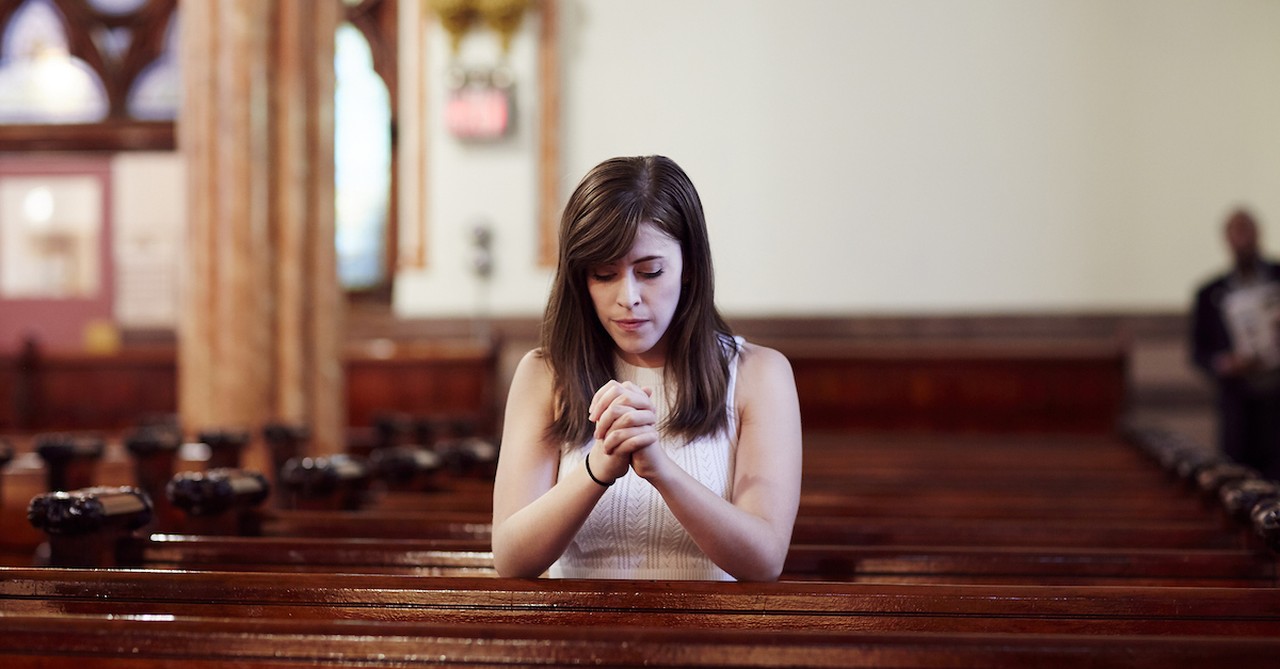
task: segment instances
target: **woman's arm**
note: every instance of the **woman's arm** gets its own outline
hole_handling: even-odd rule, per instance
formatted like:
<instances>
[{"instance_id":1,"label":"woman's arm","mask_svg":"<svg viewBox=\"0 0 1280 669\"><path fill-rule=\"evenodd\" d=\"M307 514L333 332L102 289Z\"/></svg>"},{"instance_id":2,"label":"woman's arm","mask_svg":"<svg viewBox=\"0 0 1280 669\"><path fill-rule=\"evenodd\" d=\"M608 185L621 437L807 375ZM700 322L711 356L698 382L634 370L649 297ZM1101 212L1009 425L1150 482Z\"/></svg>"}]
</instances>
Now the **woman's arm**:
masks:
<instances>
[{"instance_id":1,"label":"woman's arm","mask_svg":"<svg viewBox=\"0 0 1280 669\"><path fill-rule=\"evenodd\" d=\"M722 499L676 465L660 448L641 448L632 452L632 468L654 485L696 544L719 566L738 580L777 580L786 557L799 502L801 471L801 428L797 396L791 366L784 356L769 348L749 346L744 351L739 373L736 402L740 421L732 500ZM623 453L631 450L623 446L614 452Z\"/></svg>"},{"instance_id":2,"label":"woman's arm","mask_svg":"<svg viewBox=\"0 0 1280 669\"><path fill-rule=\"evenodd\" d=\"M503 577L538 577L563 553L606 489L591 480L584 467L559 481L560 445L547 442L545 434L552 417L553 405L552 374L545 360L536 352L530 352L519 362L512 381L504 419L503 434L494 487L492 543L495 568ZM597 443L590 456L592 469L598 478L609 481L626 473L629 461L627 456L608 456Z\"/></svg>"}]
</instances>

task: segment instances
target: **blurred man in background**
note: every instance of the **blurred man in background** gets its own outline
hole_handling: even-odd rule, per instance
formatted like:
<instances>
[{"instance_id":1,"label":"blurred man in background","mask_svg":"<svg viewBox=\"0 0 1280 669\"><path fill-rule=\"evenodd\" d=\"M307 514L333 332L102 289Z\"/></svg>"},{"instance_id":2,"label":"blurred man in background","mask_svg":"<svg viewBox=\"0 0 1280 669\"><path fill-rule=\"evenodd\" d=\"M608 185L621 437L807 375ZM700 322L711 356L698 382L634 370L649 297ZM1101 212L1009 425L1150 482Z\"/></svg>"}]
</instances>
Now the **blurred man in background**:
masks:
<instances>
[{"instance_id":1,"label":"blurred man in background","mask_svg":"<svg viewBox=\"0 0 1280 669\"><path fill-rule=\"evenodd\" d=\"M1249 212L1238 209L1228 217L1224 227L1225 239L1232 258L1232 269L1201 286L1195 296L1191 342L1194 363L1215 382L1217 393L1219 447L1237 462L1259 469L1267 478L1280 479L1280 265L1263 258L1260 247L1258 224Z\"/></svg>"}]
</instances>

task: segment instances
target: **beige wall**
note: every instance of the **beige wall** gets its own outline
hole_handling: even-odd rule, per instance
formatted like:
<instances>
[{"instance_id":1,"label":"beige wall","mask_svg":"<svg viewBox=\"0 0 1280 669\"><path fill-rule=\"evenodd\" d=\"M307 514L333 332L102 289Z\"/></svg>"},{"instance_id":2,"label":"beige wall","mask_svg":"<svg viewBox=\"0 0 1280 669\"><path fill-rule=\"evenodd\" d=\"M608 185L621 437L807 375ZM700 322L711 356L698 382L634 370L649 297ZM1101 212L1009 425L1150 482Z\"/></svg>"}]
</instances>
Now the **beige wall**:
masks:
<instances>
[{"instance_id":1,"label":"beige wall","mask_svg":"<svg viewBox=\"0 0 1280 669\"><path fill-rule=\"evenodd\" d=\"M564 191L597 161L617 154L666 153L686 167L702 192L713 236L722 308L731 315L1181 309L1193 284L1222 263L1216 224L1236 202L1254 206L1274 242L1280 231L1280 20L1280 2L1263 0L562 0ZM416 110L430 155L418 189L425 197L424 215L405 224L425 227L430 242L427 268L402 272L396 284L396 311L407 316L467 316L481 308L494 315L538 314L550 274L535 265L537 84L533 19L513 45L512 61L521 85L516 136L496 146L465 146L445 134L439 121L446 47L434 19L424 22L426 109ZM470 274L469 234L482 221L496 229L497 274L485 288ZM464 43L463 59L490 59L496 48L479 37Z\"/></svg>"}]
</instances>

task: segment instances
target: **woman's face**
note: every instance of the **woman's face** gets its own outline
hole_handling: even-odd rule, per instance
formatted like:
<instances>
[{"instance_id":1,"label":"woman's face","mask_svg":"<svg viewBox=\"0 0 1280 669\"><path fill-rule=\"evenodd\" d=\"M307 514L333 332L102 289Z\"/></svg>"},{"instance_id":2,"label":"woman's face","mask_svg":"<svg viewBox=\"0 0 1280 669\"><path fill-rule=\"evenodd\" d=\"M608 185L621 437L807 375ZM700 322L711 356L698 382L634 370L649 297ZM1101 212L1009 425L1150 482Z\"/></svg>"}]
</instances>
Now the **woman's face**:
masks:
<instances>
[{"instance_id":1,"label":"woman's face","mask_svg":"<svg viewBox=\"0 0 1280 669\"><path fill-rule=\"evenodd\" d=\"M656 367L666 364L666 335L681 295L683 262L680 244L649 222L639 226L634 244L624 256L610 263L589 267L587 276L588 288L599 320L614 342L623 360L635 366Z\"/></svg>"}]
</instances>

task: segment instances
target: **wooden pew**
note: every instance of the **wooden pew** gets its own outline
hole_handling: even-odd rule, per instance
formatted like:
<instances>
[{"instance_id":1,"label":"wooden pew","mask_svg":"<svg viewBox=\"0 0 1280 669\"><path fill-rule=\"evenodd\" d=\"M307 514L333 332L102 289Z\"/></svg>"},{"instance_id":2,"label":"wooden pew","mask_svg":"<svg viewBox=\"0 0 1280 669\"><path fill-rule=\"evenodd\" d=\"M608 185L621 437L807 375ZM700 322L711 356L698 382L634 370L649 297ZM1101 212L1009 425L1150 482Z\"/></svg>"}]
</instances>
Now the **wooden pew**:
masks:
<instances>
[{"instance_id":1,"label":"wooden pew","mask_svg":"<svg viewBox=\"0 0 1280 669\"><path fill-rule=\"evenodd\" d=\"M1091 341L1045 341L977 339L943 339L855 342L839 337L804 339L791 332L774 340L759 339L787 355L793 368L803 417L808 428L836 429L927 430L953 433L970 431L1103 433L1113 429L1124 411L1127 351L1114 339Z\"/></svg>"},{"instance_id":2,"label":"wooden pew","mask_svg":"<svg viewBox=\"0 0 1280 669\"><path fill-rule=\"evenodd\" d=\"M126 513L141 513L141 493L128 489L93 489L80 494L51 493L32 501L32 522L50 533L51 564L94 566L142 566L177 569L244 570L354 571L368 573L492 574L492 556L485 540L440 540L152 535L139 536L131 532L149 520L122 516ZM1245 549L1161 549L981 547L863 546L793 544L784 567L783 578L857 582L1046 583L1102 583L1267 586L1276 585L1275 558ZM91 512L121 508L120 521L111 516L99 522Z\"/></svg>"},{"instance_id":3,"label":"wooden pew","mask_svg":"<svg viewBox=\"0 0 1280 669\"><path fill-rule=\"evenodd\" d=\"M750 338L783 351L792 362L802 413L809 428L858 429L913 429L998 432L1031 431L1103 432L1113 429L1124 409L1127 353L1114 336L1041 340L939 336L898 338L866 337L825 324L786 319L770 327L748 326ZM140 414L172 412L177 408L175 350L167 345L129 346L111 356L47 352L33 345L20 354L0 354L0 384L0 429L123 429L135 425ZM388 411L470 417L490 435L500 397L498 365L501 354L497 343L438 331L430 341L389 340L381 337L349 342L344 355L346 413L352 425L369 426L376 415Z\"/></svg>"},{"instance_id":4,"label":"wooden pew","mask_svg":"<svg viewBox=\"0 0 1280 669\"><path fill-rule=\"evenodd\" d=\"M1047 470L1026 469L1027 451L1035 449L1035 456L1070 450L1078 469L1077 438L1059 442L1022 439L1009 442L987 438L960 445L965 457L999 454L1013 468L947 467L958 449L935 436L930 443L882 437L867 440L865 450L857 437L845 436L845 450L864 460L867 452L895 452L905 455L920 449L931 452L931 467L915 479L904 480L903 470L883 467L867 472L859 461L842 468L825 464L816 474L807 469L805 487L813 491L808 500L834 499L841 509L834 513L820 507L799 517L796 534L798 543L885 543L947 545L980 544L1047 546L1087 544L1091 535L1108 545L1118 540L1129 546L1163 547L1240 547L1241 540L1201 513L1194 498L1181 494L1181 488L1126 445L1118 445L1114 439L1085 438L1085 449L1091 449L1088 468L1083 473L1062 462ZM447 485L441 490L458 511L411 510L432 507L432 497L401 496L406 502L373 503L375 508L356 514L331 515L254 509L255 518L240 524L249 527L266 526L266 530L246 530L248 534L428 538L463 538L457 527L469 527L465 535L476 539L487 534L487 509L491 488L486 481L466 481L467 501ZM1139 499L1147 510L1135 518L1099 518L1096 509L1102 506L1111 516L1135 508L1130 497ZM1067 512L1079 504L1066 498L1083 498L1095 511L1074 519ZM1005 515L1014 510L1023 518L996 518L973 507L972 499ZM815 451L820 454L835 450L828 435L817 435ZM914 510L926 496L933 496L937 509ZM1152 507L1171 518L1164 520L1148 519ZM442 522L455 528L442 535L432 530ZM1108 455L1116 462L1108 469L1096 468ZM942 494L972 500L959 506ZM863 504L854 506L861 497L840 488L850 488L866 498ZM376 506L399 507L398 512ZM847 517L838 514L865 512ZM1020 504L1005 503L1011 497ZM847 448L849 440L859 447ZM942 479L931 482L922 476ZM944 511L952 518L938 517Z\"/></svg>"},{"instance_id":5,"label":"wooden pew","mask_svg":"<svg viewBox=\"0 0 1280 669\"><path fill-rule=\"evenodd\" d=\"M1097 568L1092 563L1083 573L1074 566L1062 567L1063 572L1069 572L1065 577L1078 582L1100 582L1117 583L1150 582L1141 580L1143 570L1155 582L1160 582L1166 575L1171 575L1184 585L1200 582L1239 585L1264 582L1270 585L1274 584L1274 564L1266 559L1259 563L1257 554L1244 550L1211 552L1220 557L1227 556L1221 563L1214 563L1218 558L1205 553L1193 551L1173 551L1153 552L1127 551L1129 557L1140 557L1137 563L1112 562ZM1100 624L1092 631L1080 635L1074 634L1056 635L1034 629L1063 632L1067 627L1054 627L1055 623L1061 624L1060 618L1026 624L1021 618L1006 616L1000 618L1000 624L1011 625L1008 629L1023 630L1010 636L1010 643L1028 652L1019 656L1016 662L1003 655L986 655L978 657L961 652L957 653L955 644L992 644L994 637L1005 633L996 631L997 627L981 627L982 633L955 631L944 631L940 628L935 628L927 633L927 637L946 646L951 654L921 655L915 659L924 662L958 661L963 664L979 663L986 664L1008 661L1013 662L1010 666L1022 666L1026 664L1048 664L1055 663L1059 666L1075 665L1082 654L1094 660L1101 657L1114 657L1098 645L1100 629L1107 624ZM1144 649L1152 654L1142 656L1142 661L1162 662L1169 666L1195 666L1178 664L1195 660L1201 662L1214 662L1231 661L1233 656L1222 650L1228 648L1241 649L1251 647L1257 639L1248 639L1236 621L1229 621L1219 627L1214 623L1207 626L1221 631L1230 642L1210 647L1203 645L1205 632L1195 632L1194 627L1203 617L1184 623L1160 617L1141 614L1136 616L1135 626L1126 628L1120 623L1113 629L1113 633L1127 635L1126 639L1137 639L1130 647ZM994 581L998 583L1008 583L1002 579L1011 577L1020 578L1018 569L1026 569L1025 565L1042 560L1059 561L1085 557L1069 550L1041 551L1039 556L1024 549L1013 549L1006 551L987 551L966 550L956 554L944 549L934 550L929 559L942 566L931 577L954 581L950 575L960 570L959 579L972 578L979 579L986 576L981 570L991 566L991 554L1019 555L1025 566L1012 570L1001 567L994 567ZM115 613L89 612L75 613L71 618L82 617L88 620L108 620L105 616L122 615L137 615L145 618L152 615L177 616L182 619L173 622L180 622L188 620L202 623L217 634L227 633L233 638L252 627L241 627L243 611L233 611L234 617L228 618L205 611L198 610L198 605L192 604L190 609L182 608L181 613L151 614L147 613L133 614L117 609ZM507 633L506 625L500 622L492 624L479 622L479 617L466 617L467 625L443 624L458 633L459 637L449 637L453 639L464 637L477 644L485 635L494 634L502 635ZM873 634L876 640L868 648L868 652L880 653L876 657L885 658L884 653L895 647L895 638L904 628L892 628L893 632L824 632L823 638L813 640L820 644L839 643L828 635L858 634L864 640ZM319 643L329 640L329 632L301 625L277 636L276 641L284 646L292 647L292 644ZM887 555L866 551L865 547L853 547L843 546L837 553L854 559L852 569L856 570L873 563L881 570L891 570L887 562L875 562ZM747 657L760 658L762 650L745 637L736 642L723 638L724 647L736 649L723 664L731 664ZM646 617L640 631L645 634L663 630L687 627L681 613L675 613L673 618ZM1274 590L1247 588L1202 588L1156 588L1162 597L1168 597L1170 602L1176 602L1178 593L1185 592L1207 592L1211 590L1222 590L1229 593L1258 592L1274 593ZM617 611L617 623L624 624L635 615L632 610L639 605L633 600L630 605L621 609L607 609L603 611L589 607L585 613L592 622L608 620L609 611ZM157 626L142 626L138 629L125 630L124 634L138 634L143 643L164 644L172 627L163 630L156 636ZM555 631L558 627L541 629L533 638L537 638L544 649L553 647L563 651L567 646L557 645L562 638ZM6 619L5 623L29 624L31 630L41 634L40 629L43 614L23 613L21 622L14 618ZM916 575L916 582L926 582L931 576L927 570L933 567L920 568L921 563L917 561L904 573ZM1113 496L1116 504L1121 505L1143 499L1153 500L1158 499L1157 495ZM1251 612L1247 615L1257 618L1259 607L1270 607L1274 612L1274 605L1251 600L1242 603ZM1155 636L1132 636L1148 634L1197 634L1197 636L1160 636L1160 643L1170 647L1154 648L1147 643ZM1257 661L1275 649L1257 648L1257 654L1238 656L1240 662ZM1200 498L1192 496L1194 504L1189 507L1202 520L1208 512ZM299 621L281 621L268 616L265 625L259 629L274 629L274 625L294 625ZM575 646L567 655L555 657L566 658L572 657L574 661L582 661L581 646ZM813 548L820 559L828 559L831 554L827 547L801 547L803 549ZM808 641L795 640L795 645L788 648L796 654L809 647ZM1131 588L1092 588L1079 588L1086 592L1103 591L1129 591ZM770 643L778 638L770 636L775 632L768 632L756 637L760 643ZM1261 634L1269 641L1274 638L1273 629L1263 624ZM1195 553L1193 561L1179 560L1172 556L1177 553ZM1179 489L1175 486L1167 490L1171 499L1188 498L1185 494L1179 497ZM1030 582L1045 583L1045 573L1037 572L1031 576ZM719 644L722 639L719 635L726 632L718 630L713 634L703 637ZM891 616L875 625L893 625L901 616ZM804 634L810 634L816 629L808 623L798 623ZM847 664L851 662L850 658L842 656L837 660L825 656L818 661L837 661ZM225 654L217 656L226 659L253 659L247 655L235 655ZM380 643L385 639L376 632L370 632L368 638ZM864 620L881 618L877 614L866 613L857 617ZM831 583L821 583L814 586L825 591L831 587ZM610 588L609 594L617 598L616 584L608 584ZM1240 572L1232 572L1228 565L1233 559ZM909 546L889 546L893 550L912 550ZM282 574L274 573L262 576L277 580ZM785 621L780 619L768 623L779 626L786 625ZM479 579L489 583L500 583L501 579ZM966 614L956 614L963 620L969 621L972 617ZM334 550L333 544L326 547L321 544L319 548L326 551ZM923 621L935 616L931 614L924 614L918 618ZM661 659L648 658L644 660L661 664ZM328 579L333 578L332 574L325 574L317 577ZM701 621L702 613L689 614ZM770 655L770 661L777 661L782 657ZM684 643L679 640L667 639L667 643ZM957 495L960 491L950 490L946 495ZM547 659L548 655L538 655L536 660ZM1242 574L1243 578L1237 581L1233 574ZM475 656L467 656L466 662L476 660ZM371 615L382 615L374 607ZM251 576L251 574L240 574L235 579ZM463 661L459 655L449 661ZM205 575L215 576L217 572L205 572ZM350 652L361 652L353 647L349 647ZM430 636L432 643L440 637ZM520 617L521 621L533 619L526 617ZM836 491L828 491L824 493L834 495ZM1063 652L1063 648L1070 648L1071 652ZM1120 554L1126 551L1113 551L1111 553ZM745 584L737 584L730 587L741 587ZM917 585L910 588L931 587ZM555 620L569 620L565 616ZM892 497L881 492L881 497ZM679 592L684 593L684 583ZM936 617L950 619L947 615ZM526 627L524 631L532 631L532 628ZM943 637L947 638L946 642L939 641ZM940 499L946 499L945 495L939 495ZM1175 628L1186 632L1174 632ZM861 643L855 639L849 643ZM1116 578L1133 579L1121 581ZM735 634L741 630L730 630ZM1121 656L1117 655L1113 658L1119 660ZM476 614L468 613L463 615L472 616ZM384 553L379 559L386 559ZM1272 570L1268 577L1268 567ZM1030 592L1022 594L1030 597ZM1181 650L1171 650L1175 646ZM1116 555L1107 555L1112 559ZM974 590L982 591L985 587ZM198 577L202 574L191 574Z\"/></svg>"},{"instance_id":6,"label":"wooden pew","mask_svg":"<svg viewBox=\"0 0 1280 669\"><path fill-rule=\"evenodd\" d=\"M911 667L976 666L1000 668L1106 666L1170 669L1216 666L1266 666L1280 651L1280 639L1191 636L1115 636L1048 634L782 631L685 629L681 628L454 624L450 625L357 621L252 620L239 618L142 617L5 615L0 620L8 633L0 637L0 652L12 669L80 669L88 656L101 667L308 667L327 664L396 667L419 665L488 667L509 666L713 667Z\"/></svg>"},{"instance_id":7,"label":"wooden pew","mask_svg":"<svg viewBox=\"0 0 1280 669\"><path fill-rule=\"evenodd\" d=\"M1275 559L1245 550L1163 550L1094 548L948 547L792 545L781 577L786 580L813 580L858 583L889 583L1143 585L1198 587L1271 587L1278 586ZM90 564L151 569L328 572L435 575L494 575L488 541L270 537L239 537L155 534L118 542L115 557ZM77 564L74 556L57 559L57 564Z\"/></svg>"},{"instance_id":8,"label":"wooden pew","mask_svg":"<svg viewBox=\"0 0 1280 669\"><path fill-rule=\"evenodd\" d=\"M1141 548L1247 548L1243 534L1226 531L1216 519L1191 518L1172 521L1037 519L1027 520L904 518L866 516L845 517L798 517L791 540L799 544L954 546L1011 546L1064 547L1085 545ZM385 511L381 510L331 511L255 508L234 526L242 529L232 532L248 536L377 538L382 539L463 539L486 540L491 537L490 512ZM212 533L189 523L173 533Z\"/></svg>"},{"instance_id":9,"label":"wooden pew","mask_svg":"<svg viewBox=\"0 0 1280 669\"><path fill-rule=\"evenodd\" d=\"M821 543L818 532L845 529L835 535L855 540L899 528L904 539L938 531L939 526L957 528L948 534L962 544L963 527L986 528L989 535L999 534L1003 523L1007 546L1018 542L1017 529L1044 527L1020 543L1039 546L1053 534L1054 524L1068 528L1132 528L1140 535L1139 527L1171 528L1195 518L1201 537L1211 533L1210 522L1194 497L1178 494L1179 488L1135 453L1126 453L1112 440L1086 440L1086 447L1095 449L1088 461L1096 463L1099 455L1124 453L1124 458L1111 473L1143 484L1143 489L1101 493L1087 486L1072 491L1069 483L1084 476L1079 472L1052 469L1049 474L1022 472L1012 478L983 468L967 470L979 484L944 482L929 489L894 482L869 485L884 475L878 471L862 477L850 473L852 493L834 485L813 485L813 477L806 471L807 496L796 528L806 543ZM460 488L439 496L401 495L386 501L372 516L383 528L421 514L484 517L491 498L491 485L484 481L463 481ZM976 442L988 446L980 451L965 443L949 447L954 461L957 449L967 458L998 453L1008 462L1010 455L1035 448L1033 458L1022 452L1022 461L1074 448L1071 441L1046 446L1039 441L1007 443L989 439ZM845 449L862 459L868 452L898 452L908 458L918 450L931 451L935 470L945 471L947 445L910 443L910 449L896 448L900 440L880 438L887 446L869 440L870 448ZM810 440L819 454L833 450L820 436ZM1229 532L1218 536L1217 546L1235 545ZM1069 535L1061 534L1056 543L1070 544ZM983 524L988 519L998 519L998 523ZM1031 496L1031 492L1056 493ZM287 528L287 520L275 525ZM834 477L834 467L825 476ZM347 525L360 522L351 518Z\"/></svg>"},{"instance_id":10,"label":"wooden pew","mask_svg":"<svg viewBox=\"0 0 1280 669\"><path fill-rule=\"evenodd\" d=\"M1137 450L1114 439L1088 438L1078 447L1075 440L993 439L989 437L959 444L924 441L917 448L932 452L934 467L958 456L1040 462L1043 455L1092 450L1091 469L1111 460L1107 470L1138 480L1136 471L1155 476L1144 488L1114 492L1051 487L1035 496L1035 481L1055 481L1065 475L1061 469L1020 477L979 487L956 485L933 490L907 487L869 492L842 491L834 484L804 494L793 550L785 571L787 578L903 582L965 582L1154 583L1271 585L1275 580L1274 560L1240 541L1240 534L1222 525L1214 534L1215 517L1207 511L1202 500L1166 478ZM352 551L333 541L284 541L285 531L268 538L239 540L165 535L161 541L134 539L124 563L207 569L237 568L259 561L258 568L299 569L331 566L372 571L418 570L448 574L450 569L487 569L487 537L482 529L469 536L448 535L423 527L423 538L407 533L367 536ZM1191 520L1199 536L1213 539L1205 544L1174 540L1154 542L1099 543L1093 538L1112 539L1125 530L1159 539ZM447 498L475 520L483 519L492 494L489 482L479 481L465 495L449 494ZM365 514L386 524L417 518L426 521L439 510L421 516L424 496L404 496L415 501L399 509ZM1016 535L1017 529L1040 528L1035 537L1057 536L1048 547ZM872 453L902 452L898 440L890 439L865 450ZM994 544L978 539L962 540L966 527L991 540L1005 531L1004 541ZM319 518L311 535L344 536ZM898 540L864 541L877 528L885 535L899 528ZM832 452L839 444L818 438L818 453ZM344 517L347 525L362 522L360 513ZM470 553L463 565L458 565L458 550ZM1071 534L1087 526L1091 531Z\"/></svg>"},{"instance_id":11,"label":"wooden pew","mask_svg":"<svg viewBox=\"0 0 1280 669\"><path fill-rule=\"evenodd\" d=\"M16 614L274 618L432 623L579 625L589 618L591 624L714 629L861 631L1068 633L1114 635L1146 634L1280 638L1280 589L1219 588L1008 586L842 584L838 583L740 583L507 579L331 574L50 570L46 569L0 569L0 611Z\"/></svg>"},{"instance_id":12,"label":"wooden pew","mask_svg":"<svg viewBox=\"0 0 1280 669\"><path fill-rule=\"evenodd\" d=\"M117 430L135 427L142 416L175 412L177 408L176 351L171 345L130 346L110 355L43 351L32 343L17 355L0 353L0 381L11 381L0 386L0 416L0 430ZM473 420L485 434L493 426L497 392L497 350L493 342L461 339L426 343L355 342L344 350L345 412L352 425L369 425L375 413L389 409Z\"/></svg>"},{"instance_id":13,"label":"wooden pew","mask_svg":"<svg viewBox=\"0 0 1280 669\"><path fill-rule=\"evenodd\" d=\"M1225 548L1245 548L1250 546L1243 533L1227 530L1219 519L1194 516L1175 520L1036 518L1028 519L855 516L797 517L791 541L798 544L831 544L865 546L905 545L918 546L1016 546L1049 548L1060 547L1103 546L1113 548L1185 549Z\"/></svg>"},{"instance_id":14,"label":"wooden pew","mask_svg":"<svg viewBox=\"0 0 1280 669\"><path fill-rule=\"evenodd\" d=\"M132 584L133 596L83 576L69 578L87 588L80 600L29 594L8 600L0 626L21 632L0 649L8 659L49 667L80 652L123 666L253 664L345 662L554 663L604 662L678 666L904 664L1014 666L1122 662L1135 666L1196 666L1223 662L1262 663L1275 652L1275 589L1245 587L1096 587L816 584L693 584L656 584L653 592L632 592L632 584L600 583L589 598L562 590L574 582L520 581L533 590L515 593L503 578L431 579L340 575L328 570L322 574L94 571L95 575L145 574L170 587ZM946 444L859 443L855 435L806 441L806 502L797 526L813 540L798 543L792 559L853 578L962 579L1065 579L1116 584L1175 578L1178 584L1274 584L1273 563L1238 545L1202 502L1161 477L1137 454L1102 438L989 443L965 439ZM276 535L276 548L255 538L158 536L146 538L155 557L165 547L204 570L240 554L245 569L292 569L284 556L258 561L250 555L300 549L342 565L383 563L414 545L403 542L301 541ZM343 512L347 518L425 518L439 515L418 496L388 495L372 510ZM342 584L359 577L390 598L354 597L349 603L287 602L288 592L352 595ZM476 486L451 514L485 516L491 487ZM396 592L402 582L438 585L440 589L418 599ZM788 596L783 585L812 600L809 608L775 611ZM337 512L311 512L311 527L333 529ZM1209 596L1240 605L1244 612L1214 613ZM1181 535L1160 551L1136 539ZM842 588L844 609L821 608L833 590ZM206 597L197 588L229 588L238 596ZM260 578L257 600L235 587ZM988 534L957 551L967 529ZM988 613L980 612L992 596L1008 598ZM1014 535L1028 528L1042 528L1025 542ZM1171 506L1178 512L1166 518L1153 510ZM271 512L279 530L290 518ZM884 537L878 545L864 540L872 532ZM723 600L717 587L741 597ZM510 602L536 602L511 611ZM1111 544L1125 531L1128 544ZM1143 609L1145 599L1165 607ZM947 542L921 545L928 536ZM931 516L916 525L916 512Z\"/></svg>"}]
</instances>

